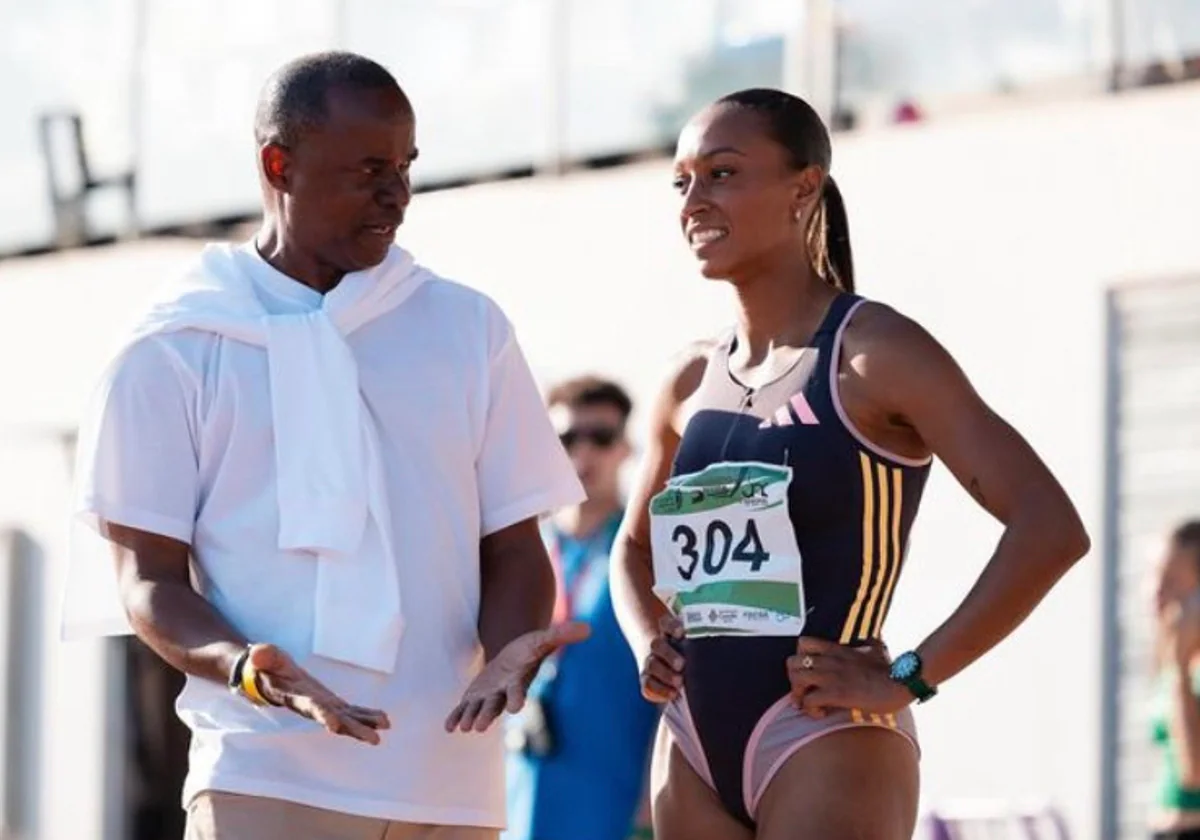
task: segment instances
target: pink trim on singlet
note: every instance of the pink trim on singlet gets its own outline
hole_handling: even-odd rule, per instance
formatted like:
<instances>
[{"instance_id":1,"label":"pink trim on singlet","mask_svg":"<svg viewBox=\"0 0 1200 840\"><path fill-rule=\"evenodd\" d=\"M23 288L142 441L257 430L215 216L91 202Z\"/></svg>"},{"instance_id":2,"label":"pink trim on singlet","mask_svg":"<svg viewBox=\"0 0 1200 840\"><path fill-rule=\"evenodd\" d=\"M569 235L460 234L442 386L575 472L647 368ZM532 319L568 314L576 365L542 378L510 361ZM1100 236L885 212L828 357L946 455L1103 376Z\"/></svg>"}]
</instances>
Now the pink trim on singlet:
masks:
<instances>
[{"instance_id":1,"label":"pink trim on singlet","mask_svg":"<svg viewBox=\"0 0 1200 840\"><path fill-rule=\"evenodd\" d=\"M715 785L701 741L685 695L682 690L675 700L668 704L665 710L665 716L668 727L672 730L682 754L687 762L709 787L715 789Z\"/></svg>"},{"instance_id":2,"label":"pink trim on singlet","mask_svg":"<svg viewBox=\"0 0 1200 840\"><path fill-rule=\"evenodd\" d=\"M873 723L851 723L838 724L813 733L792 743L786 751L781 752L778 758L763 777L749 804L748 812L752 819L757 819L757 807L769 784L774 776L793 755L805 746L827 735L840 731L865 728L888 729L888 727ZM894 732L907 740L912 741L911 737L899 729L890 729Z\"/></svg>"},{"instance_id":3,"label":"pink trim on singlet","mask_svg":"<svg viewBox=\"0 0 1200 840\"><path fill-rule=\"evenodd\" d=\"M742 790L743 804L747 812L754 820L759 802L773 778L793 755L803 747L828 734L849 729L873 728L893 731L911 744L919 757L920 749L911 710L906 709L894 715L874 715L856 714L844 709L830 710L823 719L809 717L794 706L790 693L777 701L761 715L747 741L743 754ZM702 744L685 697L682 693L665 708L665 721L687 763L710 788L716 789Z\"/></svg>"},{"instance_id":4,"label":"pink trim on singlet","mask_svg":"<svg viewBox=\"0 0 1200 840\"><path fill-rule=\"evenodd\" d=\"M743 780L742 789L744 804L747 813L753 817L755 805L761 793L754 780L754 760L766 730L788 703L793 702L792 697L789 693L781 698L764 712L758 721L747 742L743 759ZM773 765L772 773L777 769Z\"/></svg>"},{"instance_id":5,"label":"pink trim on singlet","mask_svg":"<svg viewBox=\"0 0 1200 840\"><path fill-rule=\"evenodd\" d=\"M848 415L841 401L838 380L839 361L844 333L856 310L867 301L859 300L850 307L838 328L833 341L830 363L830 394L836 414L847 431L865 448L879 456L898 464L911 467L922 467L931 463L932 456L922 459L913 459L890 451L870 441L854 424Z\"/></svg>"}]
</instances>

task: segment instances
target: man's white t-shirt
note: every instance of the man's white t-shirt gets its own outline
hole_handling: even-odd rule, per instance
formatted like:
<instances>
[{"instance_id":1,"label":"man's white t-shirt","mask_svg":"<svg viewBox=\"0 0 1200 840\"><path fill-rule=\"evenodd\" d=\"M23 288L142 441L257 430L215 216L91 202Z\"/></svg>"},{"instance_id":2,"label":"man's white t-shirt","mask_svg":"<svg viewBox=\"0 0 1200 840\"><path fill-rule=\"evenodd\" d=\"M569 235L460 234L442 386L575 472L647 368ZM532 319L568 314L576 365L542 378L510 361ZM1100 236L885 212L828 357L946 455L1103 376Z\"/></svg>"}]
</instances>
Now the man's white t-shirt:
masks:
<instances>
[{"instance_id":1,"label":"man's white t-shirt","mask_svg":"<svg viewBox=\"0 0 1200 840\"><path fill-rule=\"evenodd\" d=\"M286 799L347 813L399 821L501 827L504 820L504 774L500 725L483 734L445 733L443 721L483 662L476 629L480 604L479 539L514 523L580 501L584 491L549 421L541 397L506 316L487 296L450 281L431 278L399 306L352 332L346 339L358 363L361 393L378 429L392 516L405 625L395 670L387 676L311 655L316 558L304 552L282 552L277 546L279 520L266 349L194 330L152 336L132 345L106 375L99 402L99 438L94 462L80 466L85 507L99 518L190 543L199 592L248 639L275 643L350 703L386 710L393 724L376 747L335 735L286 710L256 708L218 683L190 677L177 702L177 712L193 733L184 802L206 789ZM236 252L269 314L303 313L321 307L321 295L273 269L250 246Z\"/></svg>"}]
</instances>

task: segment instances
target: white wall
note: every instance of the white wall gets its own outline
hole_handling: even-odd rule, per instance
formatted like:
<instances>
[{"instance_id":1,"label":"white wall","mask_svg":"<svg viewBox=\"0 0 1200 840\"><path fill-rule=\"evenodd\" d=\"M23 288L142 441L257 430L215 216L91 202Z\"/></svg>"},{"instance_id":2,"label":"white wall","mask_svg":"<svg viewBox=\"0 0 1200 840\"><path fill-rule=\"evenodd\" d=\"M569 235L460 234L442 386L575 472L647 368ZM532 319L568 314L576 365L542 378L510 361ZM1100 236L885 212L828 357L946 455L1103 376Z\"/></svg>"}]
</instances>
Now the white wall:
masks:
<instances>
[{"instance_id":1,"label":"white wall","mask_svg":"<svg viewBox=\"0 0 1200 840\"><path fill-rule=\"evenodd\" d=\"M953 351L986 398L1027 436L1075 497L1098 545L1102 534L1103 289L1119 278L1200 269L1195 198L1200 192L1200 87L1184 87L984 115L837 139L834 168L849 207L861 289L918 318ZM625 379L645 403L670 355L687 341L723 325L730 315L728 291L697 277L679 237L669 167L664 161L549 181L512 182L417 197L401 239L429 266L494 294L516 322L528 355L545 378L593 368ZM924 798L929 807L964 798L1049 799L1066 810L1076 838L1097 837L1099 804L1100 558L1094 551L1010 640L917 711L924 745ZM114 274L117 256L98 251L66 271L47 259L0 265L0 423L67 423L97 360L96 348L147 282L195 245L161 243L133 248L133 265ZM938 466L928 490L885 636L894 650L915 644L951 611L988 557L999 531ZM0 475L0 520L30 513L7 468ZM35 397L25 391L35 383L48 389ZM60 676L70 657L58 653Z\"/></svg>"},{"instance_id":2,"label":"white wall","mask_svg":"<svg viewBox=\"0 0 1200 840\"><path fill-rule=\"evenodd\" d=\"M193 253L194 243L153 242L125 248L105 248L52 257L0 262L0 451L0 529L21 529L38 545L45 563L40 581L45 600L40 611L42 699L38 720L7 722L11 726L38 728L36 802L22 806L35 812L36 840L116 840L119 835L101 833L116 804L104 802L104 781L111 770L107 747L120 741L120 731L110 731L112 709L106 687L107 656L102 642L59 643L58 620L65 563L70 467L63 431L70 431L90 381L99 369L103 349L117 325L126 321L155 278Z\"/></svg>"},{"instance_id":3,"label":"white wall","mask_svg":"<svg viewBox=\"0 0 1200 840\"><path fill-rule=\"evenodd\" d=\"M103 673L105 659L101 643L61 645L57 642L57 610L63 567L64 484L68 469L59 440L47 436L19 434L0 438L0 528L19 527L40 548L40 557L48 562L42 570L40 584L45 600L40 610L40 627L27 629L42 651L39 719L4 722L11 729L37 727L34 751L38 777L34 784L22 783L23 790L37 790L37 801L21 804L37 831L29 840L98 839L105 815L103 781L105 777L104 738L106 708ZM28 768L12 768L16 774L28 773Z\"/></svg>"}]
</instances>

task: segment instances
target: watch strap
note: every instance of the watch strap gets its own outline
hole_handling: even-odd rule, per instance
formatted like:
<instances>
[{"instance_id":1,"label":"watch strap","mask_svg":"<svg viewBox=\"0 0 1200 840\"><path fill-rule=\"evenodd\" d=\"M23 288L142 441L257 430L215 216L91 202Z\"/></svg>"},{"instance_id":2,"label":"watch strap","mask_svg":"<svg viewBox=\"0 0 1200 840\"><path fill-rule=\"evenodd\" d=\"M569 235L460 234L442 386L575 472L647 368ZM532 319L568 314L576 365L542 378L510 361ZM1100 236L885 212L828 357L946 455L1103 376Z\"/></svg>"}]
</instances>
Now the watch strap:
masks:
<instances>
[{"instance_id":1,"label":"watch strap","mask_svg":"<svg viewBox=\"0 0 1200 840\"><path fill-rule=\"evenodd\" d=\"M238 657L231 670L228 681L228 686L233 692L242 696L257 706L273 705L263 695L259 681L258 672L250 661L250 646L247 646Z\"/></svg>"},{"instance_id":2,"label":"watch strap","mask_svg":"<svg viewBox=\"0 0 1200 840\"><path fill-rule=\"evenodd\" d=\"M902 681L902 682L917 699L918 703L923 703L935 696L937 693L937 689L927 683L919 676L914 676Z\"/></svg>"}]
</instances>

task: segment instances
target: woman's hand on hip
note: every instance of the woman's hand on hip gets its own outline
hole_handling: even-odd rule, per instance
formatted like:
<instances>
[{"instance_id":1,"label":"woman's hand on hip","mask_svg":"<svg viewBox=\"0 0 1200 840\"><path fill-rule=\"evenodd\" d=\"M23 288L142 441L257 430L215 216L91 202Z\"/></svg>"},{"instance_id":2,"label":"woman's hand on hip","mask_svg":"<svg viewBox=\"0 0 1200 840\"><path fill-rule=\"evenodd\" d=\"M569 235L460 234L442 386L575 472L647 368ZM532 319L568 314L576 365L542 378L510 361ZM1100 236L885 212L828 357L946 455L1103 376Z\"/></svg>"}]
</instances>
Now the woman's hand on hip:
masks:
<instances>
[{"instance_id":1,"label":"woman's hand on hip","mask_svg":"<svg viewBox=\"0 0 1200 840\"><path fill-rule=\"evenodd\" d=\"M684 658L678 646L684 637L683 623L675 616L665 614L659 622L659 633L651 642L649 650L641 659L639 676L642 694L649 701L655 703L666 703L675 699L683 685Z\"/></svg>"},{"instance_id":2,"label":"woman's hand on hip","mask_svg":"<svg viewBox=\"0 0 1200 840\"><path fill-rule=\"evenodd\" d=\"M878 714L894 713L910 705L915 699L910 690L890 677L890 659L882 642L853 647L811 637L801 637L798 641L796 654L788 659L786 664L793 702L806 714L814 718L821 718L831 709L856 709L862 712Z\"/></svg>"}]
</instances>

